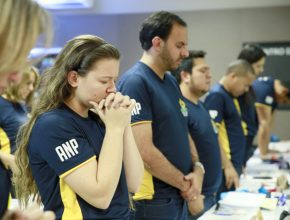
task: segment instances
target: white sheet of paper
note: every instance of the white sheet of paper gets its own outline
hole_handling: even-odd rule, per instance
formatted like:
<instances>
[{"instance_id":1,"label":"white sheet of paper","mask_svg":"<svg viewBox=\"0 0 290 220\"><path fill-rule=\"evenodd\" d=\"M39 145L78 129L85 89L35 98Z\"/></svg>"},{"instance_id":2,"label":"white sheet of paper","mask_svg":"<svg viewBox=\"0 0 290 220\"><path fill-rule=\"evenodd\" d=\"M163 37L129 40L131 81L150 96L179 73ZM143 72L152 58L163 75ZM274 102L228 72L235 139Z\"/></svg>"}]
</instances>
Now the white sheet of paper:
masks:
<instances>
[{"instance_id":1,"label":"white sheet of paper","mask_svg":"<svg viewBox=\"0 0 290 220\"><path fill-rule=\"evenodd\" d=\"M226 205L239 207L243 207L256 208L260 207L263 202L263 201L266 196L265 194L254 193L242 192L228 192L228 193L224 199L219 201L220 204L222 205Z\"/></svg>"}]
</instances>

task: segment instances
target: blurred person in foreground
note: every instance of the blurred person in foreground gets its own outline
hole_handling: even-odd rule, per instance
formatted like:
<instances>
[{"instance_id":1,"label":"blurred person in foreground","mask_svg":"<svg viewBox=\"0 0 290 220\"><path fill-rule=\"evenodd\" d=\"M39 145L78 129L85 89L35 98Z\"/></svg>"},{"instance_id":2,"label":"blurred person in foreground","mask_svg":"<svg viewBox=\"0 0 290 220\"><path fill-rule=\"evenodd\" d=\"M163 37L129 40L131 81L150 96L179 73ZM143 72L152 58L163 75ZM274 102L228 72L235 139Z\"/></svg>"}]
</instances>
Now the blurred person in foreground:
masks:
<instances>
[{"instance_id":1,"label":"blurred person in foreground","mask_svg":"<svg viewBox=\"0 0 290 220\"><path fill-rule=\"evenodd\" d=\"M28 66L27 58L30 51L36 43L40 35L43 34L46 42L45 45L48 46L51 39L51 34L50 19L46 11L38 5L35 1L29 0L1 0L0 3L0 78L0 93L1 95L10 84L17 84L21 81L22 71ZM16 170L16 167L13 155L3 151L0 142L0 219L3 215L9 206L9 193L10 183L7 179L7 169ZM13 210L6 214L6 219L12 219L13 213L17 213L16 218L36 219L53 219L55 214L51 213L47 215L41 211L38 218L30 214L30 211L25 212Z\"/></svg>"}]
</instances>

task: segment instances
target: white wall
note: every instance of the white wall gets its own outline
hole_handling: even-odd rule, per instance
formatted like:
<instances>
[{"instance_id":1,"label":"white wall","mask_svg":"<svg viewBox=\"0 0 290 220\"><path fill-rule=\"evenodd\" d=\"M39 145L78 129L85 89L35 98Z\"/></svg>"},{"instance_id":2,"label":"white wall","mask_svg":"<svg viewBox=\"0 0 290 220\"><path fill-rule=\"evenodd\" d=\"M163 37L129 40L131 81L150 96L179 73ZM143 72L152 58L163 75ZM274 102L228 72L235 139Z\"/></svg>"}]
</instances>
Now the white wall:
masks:
<instances>
[{"instance_id":1,"label":"white wall","mask_svg":"<svg viewBox=\"0 0 290 220\"><path fill-rule=\"evenodd\" d=\"M236 58L244 42L279 41L290 41L290 6L283 8L244 9L228 10L183 12L176 12L188 23L189 39L189 49L202 49L208 52L207 59L211 67L211 71L213 76L213 82L217 82L223 74L229 62ZM119 16L119 38L118 45L123 55L121 69L124 70L130 67L141 55L140 45L138 39L138 31L141 24L144 19L148 14L128 15ZM277 111L275 118L273 132L283 139L290 139L290 111Z\"/></svg>"}]
</instances>

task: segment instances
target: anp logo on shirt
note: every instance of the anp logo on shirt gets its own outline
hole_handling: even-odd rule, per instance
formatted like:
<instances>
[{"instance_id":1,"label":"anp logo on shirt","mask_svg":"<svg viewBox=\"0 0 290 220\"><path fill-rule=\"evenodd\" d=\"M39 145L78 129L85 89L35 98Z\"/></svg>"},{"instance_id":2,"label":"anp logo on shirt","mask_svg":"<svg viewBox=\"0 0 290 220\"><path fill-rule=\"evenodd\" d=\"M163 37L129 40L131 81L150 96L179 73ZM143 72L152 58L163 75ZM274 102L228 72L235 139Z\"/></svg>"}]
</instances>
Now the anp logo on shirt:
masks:
<instances>
[{"instance_id":1,"label":"anp logo on shirt","mask_svg":"<svg viewBox=\"0 0 290 220\"><path fill-rule=\"evenodd\" d=\"M142 108L141 109L141 105L138 101L135 105L135 106L131 113L131 116L138 115L139 115Z\"/></svg>"},{"instance_id":2,"label":"anp logo on shirt","mask_svg":"<svg viewBox=\"0 0 290 220\"><path fill-rule=\"evenodd\" d=\"M58 156L62 162L69 159L70 158L78 154L79 153L77 149L78 148L78 144L75 138L70 140L65 142L55 148L55 150Z\"/></svg>"}]
</instances>

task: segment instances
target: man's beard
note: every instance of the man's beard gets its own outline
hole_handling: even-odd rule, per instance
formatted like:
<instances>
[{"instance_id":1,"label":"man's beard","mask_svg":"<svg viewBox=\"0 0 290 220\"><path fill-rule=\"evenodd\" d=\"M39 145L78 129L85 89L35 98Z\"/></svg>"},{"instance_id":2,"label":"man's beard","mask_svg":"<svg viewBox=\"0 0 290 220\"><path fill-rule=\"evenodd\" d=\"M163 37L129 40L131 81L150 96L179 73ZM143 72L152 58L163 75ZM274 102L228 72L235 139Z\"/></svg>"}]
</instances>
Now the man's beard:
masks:
<instances>
[{"instance_id":1,"label":"man's beard","mask_svg":"<svg viewBox=\"0 0 290 220\"><path fill-rule=\"evenodd\" d=\"M179 67L177 66L175 66L175 62L170 55L170 54L166 46L165 46L160 56L161 56L162 62L163 60L164 68L168 71L172 71L176 69L177 68Z\"/></svg>"}]
</instances>

